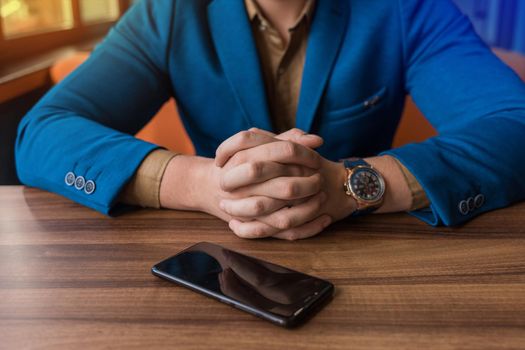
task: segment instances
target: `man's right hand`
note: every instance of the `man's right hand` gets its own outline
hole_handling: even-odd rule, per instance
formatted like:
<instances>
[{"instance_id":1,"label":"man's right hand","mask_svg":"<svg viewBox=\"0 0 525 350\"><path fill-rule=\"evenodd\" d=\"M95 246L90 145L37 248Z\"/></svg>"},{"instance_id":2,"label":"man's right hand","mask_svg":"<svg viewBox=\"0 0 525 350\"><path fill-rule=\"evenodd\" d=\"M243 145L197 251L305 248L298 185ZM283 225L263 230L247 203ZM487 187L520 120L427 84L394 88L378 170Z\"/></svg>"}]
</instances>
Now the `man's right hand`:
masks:
<instances>
[{"instance_id":1,"label":"man's right hand","mask_svg":"<svg viewBox=\"0 0 525 350\"><path fill-rule=\"evenodd\" d=\"M318 154L310 149L320 147L323 141L319 136L307 135L296 128L277 136L257 129L252 129L233 136L219 147L216 160L199 157L178 155L171 160L167 167L161 183L160 194L161 206L166 208L203 211L227 221L233 219L220 206L227 205L229 199L242 199L243 216L254 217L267 214L285 207L302 203L318 193L320 179L316 169L320 163ZM256 154L250 153L250 159L243 159L243 152L238 150L238 144L249 145L253 147L262 146ZM266 150L276 150L275 144L270 147L264 147L264 145L279 141L278 152L266 152ZM296 177L294 182L302 184L301 186L289 186L290 178ZM227 164L223 168L216 166ZM244 189L243 185L252 185ZM293 164L282 165L280 162ZM237 150L233 154L230 150ZM230 191L235 190L233 195Z\"/></svg>"}]
</instances>

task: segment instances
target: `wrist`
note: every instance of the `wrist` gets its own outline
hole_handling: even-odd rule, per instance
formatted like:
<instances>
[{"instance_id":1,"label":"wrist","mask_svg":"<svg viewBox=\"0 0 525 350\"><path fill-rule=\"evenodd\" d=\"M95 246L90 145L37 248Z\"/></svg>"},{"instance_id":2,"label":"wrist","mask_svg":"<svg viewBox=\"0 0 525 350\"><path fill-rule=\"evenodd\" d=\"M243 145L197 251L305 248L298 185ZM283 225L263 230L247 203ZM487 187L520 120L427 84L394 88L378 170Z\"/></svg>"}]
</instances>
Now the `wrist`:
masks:
<instances>
[{"instance_id":1,"label":"wrist","mask_svg":"<svg viewBox=\"0 0 525 350\"><path fill-rule=\"evenodd\" d=\"M386 183L386 190L383 203L381 207L375 212L381 213L407 211L411 207L412 201L412 196L404 175L395 161L392 157L386 155L364 159L381 173Z\"/></svg>"},{"instance_id":2,"label":"wrist","mask_svg":"<svg viewBox=\"0 0 525 350\"><path fill-rule=\"evenodd\" d=\"M201 197L203 192L202 186L207 183L205 178L209 165L213 165L213 160L200 157L180 155L171 159L167 166L163 177L161 181L160 192L160 203L163 208L186 210L202 210L202 205L203 201Z\"/></svg>"},{"instance_id":3,"label":"wrist","mask_svg":"<svg viewBox=\"0 0 525 350\"><path fill-rule=\"evenodd\" d=\"M350 215L355 211L357 207L357 203L355 199L345 193L344 185L346 181L347 177L347 172L344 166L341 162L330 162L330 166L328 168L330 172L332 180L331 183L332 183L331 187L332 195L329 197L335 198L334 202L336 215L332 217L336 220L342 219Z\"/></svg>"}]
</instances>

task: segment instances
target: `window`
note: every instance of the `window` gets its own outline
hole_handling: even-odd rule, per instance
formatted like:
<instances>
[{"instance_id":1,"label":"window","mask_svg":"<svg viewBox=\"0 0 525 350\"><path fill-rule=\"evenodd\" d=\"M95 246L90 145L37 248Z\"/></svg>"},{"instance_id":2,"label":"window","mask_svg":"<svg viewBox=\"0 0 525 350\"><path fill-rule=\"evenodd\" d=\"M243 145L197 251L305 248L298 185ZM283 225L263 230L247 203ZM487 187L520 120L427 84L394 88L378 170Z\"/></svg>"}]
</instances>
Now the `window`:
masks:
<instances>
[{"instance_id":1,"label":"window","mask_svg":"<svg viewBox=\"0 0 525 350\"><path fill-rule=\"evenodd\" d=\"M91 23L105 21L111 21L116 19L120 16L119 1L117 0L80 0L80 10L82 22L87 23Z\"/></svg>"},{"instance_id":2,"label":"window","mask_svg":"<svg viewBox=\"0 0 525 350\"><path fill-rule=\"evenodd\" d=\"M4 36L9 39L10 38L49 31L72 28L74 24L71 0L0 0L0 14Z\"/></svg>"},{"instance_id":3,"label":"window","mask_svg":"<svg viewBox=\"0 0 525 350\"><path fill-rule=\"evenodd\" d=\"M33 55L42 54L67 46L89 44L96 40L100 40L121 16L135 1L131 0L0 0L0 72L5 63L15 65L21 60L28 59Z\"/></svg>"},{"instance_id":4,"label":"window","mask_svg":"<svg viewBox=\"0 0 525 350\"><path fill-rule=\"evenodd\" d=\"M525 1L517 0L454 0L462 11L469 16L474 26L481 37L491 46L499 47L504 49L517 51L525 53Z\"/></svg>"}]
</instances>

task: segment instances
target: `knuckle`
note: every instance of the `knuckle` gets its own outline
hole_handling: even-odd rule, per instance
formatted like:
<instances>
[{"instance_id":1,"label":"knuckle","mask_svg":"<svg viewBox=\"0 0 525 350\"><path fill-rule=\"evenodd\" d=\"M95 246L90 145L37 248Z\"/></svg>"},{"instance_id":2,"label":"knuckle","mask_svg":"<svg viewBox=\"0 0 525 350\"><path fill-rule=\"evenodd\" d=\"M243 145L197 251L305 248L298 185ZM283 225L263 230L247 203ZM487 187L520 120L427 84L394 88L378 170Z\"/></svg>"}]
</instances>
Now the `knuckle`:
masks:
<instances>
[{"instance_id":1,"label":"knuckle","mask_svg":"<svg viewBox=\"0 0 525 350\"><path fill-rule=\"evenodd\" d=\"M242 232L237 231L239 230L232 230L234 234L240 238L246 238L242 233Z\"/></svg>"},{"instance_id":2,"label":"knuckle","mask_svg":"<svg viewBox=\"0 0 525 350\"><path fill-rule=\"evenodd\" d=\"M298 194L299 189L298 188L297 184L296 184L293 182L289 182L284 184L282 190L282 194L285 198L290 199L291 199L295 198Z\"/></svg>"},{"instance_id":3,"label":"knuckle","mask_svg":"<svg viewBox=\"0 0 525 350\"><path fill-rule=\"evenodd\" d=\"M278 215L276 218L275 223L276 227L282 230L286 230L292 227L293 221L289 216L283 215Z\"/></svg>"},{"instance_id":4,"label":"knuckle","mask_svg":"<svg viewBox=\"0 0 525 350\"><path fill-rule=\"evenodd\" d=\"M215 154L215 156L216 158L221 156L223 152L224 145L222 144L216 149Z\"/></svg>"},{"instance_id":5,"label":"knuckle","mask_svg":"<svg viewBox=\"0 0 525 350\"><path fill-rule=\"evenodd\" d=\"M243 143L250 140L253 136L253 132L245 130L238 133L238 137L240 142Z\"/></svg>"},{"instance_id":6,"label":"knuckle","mask_svg":"<svg viewBox=\"0 0 525 350\"><path fill-rule=\"evenodd\" d=\"M288 157L292 157L297 155L297 145L294 143L290 141L283 141L281 147L282 147L281 151L283 156Z\"/></svg>"},{"instance_id":7,"label":"knuckle","mask_svg":"<svg viewBox=\"0 0 525 350\"><path fill-rule=\"evenodd\" d=\"M238 237L246 239L255 238L254 236L254 232L253 230L249 230L245 227L243 226L242 226L235 228L233 231Z\"/></svg>"},{"instance_id":8,"label":"knuckle","mask_svg":"<svg viewBox=\"0 0 525 350\"><path fill-rule=\"evenodd\" d=\"M302 172L303 174L301 167L300 167L296 165L289 165L285 167L284 168L290 176L302 176Z\"/></svg>"},{"instance_id":9,"label":"knuckle","mask_svg":"<svg viewBox=\"0 0 525 350\"><path fill-rule=\"evenodd\" d=\"M301 173L300 176L303 177L308 177L313 175L314 173L312 172L314 171L309 168L302 166L300 168Z\"/></svg>"},{"instance_id":10,"label":"knuckle","mask_svg":"<svg viewBox=\"0 0 525 350\"><path fill-rule=\"evenodd\" d=\"M323 201L321 196L317 196L316 200L314 201L314 205L313 210L314 208L314 212L318 212L322 207L323 205Z\"/></svg>"},{"instance_id":11,"label":"knuckle","mask_svg":"<svg viewBox=\"0 0 525 350\"><path fill-rule=\"evenodd\" d=\"M259 162L248 162L248 172L247 177L250 179L256 179L260 177L261 177L263 169L263 164Z\"/></svg>"},{"instance_id":12,"label":"knuckle","mask_svg":"<svg viewBox=\"0 0 525 350\"><path fill-rule=\"evenodd\" d=\"M250 233L250 237L253 238L262 238L266 237L266 231L263 227L259 226L255 226Z\"/></svg>"},{"instance_id":13,"label":"knuckle","mask_svg":"<svg viewBox=\"0 0 525 350\"><path fill-rule=\"evenodd\" d=\"M263 200L259 199L257 199L253 201L252 205L253 213L257 216L258 216L264 213L266 209L266 206Z\"/></svg>"},{"instance_id":14,"label":"knuckle","mask_svg":"<svg viewBox=\"0 0 525 350\"><path fill-rule=\"evenodd\" d=\"M223 178L225 177L220 177L219 182L219 186L222 191L228 191L228 185L225 179Z\"/></svg>"},{"instance_id":15,"label":"knuckle","mask_svg":"<svg viewBox=\"0 0 525 350\"><path fill-rule=\"evenodd\" d=\"M290 241L295 241L301 238L299 234L296 230L292 230L286 235L286 239Z\"/></svg>"},{"instance_id":16,"label":"knuckle","mask_svg":"<svg viewBox=\"0 0 525 350\"><path fill-rule=\"evenodd\" d=\"M319 167L321 164L321 156L316 151L309 149L307 149L307 151L303 153L303 156L311 161L315 166L315 167Z\"/></svg>"},{"instance_id":17,"label":"knuckle","mask_svg":"<svg viewBox=\"0 0 525 350\"><path fill-rule=\"evenodd\" d=\"M303 135L304 133L303 131L297 128L294 128L290 130L290 134L294 137L298 137Z\"/></svg>"},{"instance_id":18,"label":"knuckle","mask_svg":"<svg viewBox=\"0 0 525 350\"><path fill-rule=\"evenodd\" d=\"M241 164L245 162L245 158L244 151L240 151L233 156L231 158L229 163L230 163L234 166Z\"/></svg>"},{"instance_id":19,"label":"knuckle","mask_svg":"<svg viewBox=\"0 0 525 350\"><path fill-rule=\"evenodd\" d=\"M318 153L314 151L310 152L312 154L312 158L314 161L317 167L321 167L322 163L322 158L319 153Z\"/></svg>"},{"instance_id":20,"label":"knuckle","mask_svg":"<svg viewBox=\"0 0 525 350\"><path fill-rule=\"evenodd\" d=\"M322 178L320 174L314 174L311 178L312 183L311 185L315 191L316 192L320 190L322 186Z\"/></svg>"},{"instance_id":21,"label":"knuckle","mask_svg":"<svg viewBox=\"0 0 525 350\"><path fill-rule=\"evenodd\" d=\"M307 176L307 172L305 167L296 165L289 165L288 168L290 172L290 176L302 177Z\"/></svg>"}]
</instances>

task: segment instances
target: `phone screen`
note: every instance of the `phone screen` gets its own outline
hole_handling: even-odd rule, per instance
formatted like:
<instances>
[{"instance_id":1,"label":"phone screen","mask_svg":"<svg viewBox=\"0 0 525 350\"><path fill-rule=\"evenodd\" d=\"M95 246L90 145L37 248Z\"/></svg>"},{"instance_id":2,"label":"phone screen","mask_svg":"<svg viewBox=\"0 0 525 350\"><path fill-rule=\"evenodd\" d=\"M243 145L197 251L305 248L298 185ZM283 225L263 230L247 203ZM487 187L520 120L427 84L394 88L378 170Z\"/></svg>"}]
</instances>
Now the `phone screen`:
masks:
<instances>
[{"instance_id":1,"label":"phone screen","mask_svg":"<svg viewBox=\"0 0 525 350\"><path fill-rule=\"evenodd\" d=\"M292 326L304 319L322 303L331 297L333 290L333 286L330 282L232 251L214 244L204 242L195 245L170 258L159 263L153 267L152 272L158 276L180 284L283 326Z\"/></svg>"}]
</instances>

